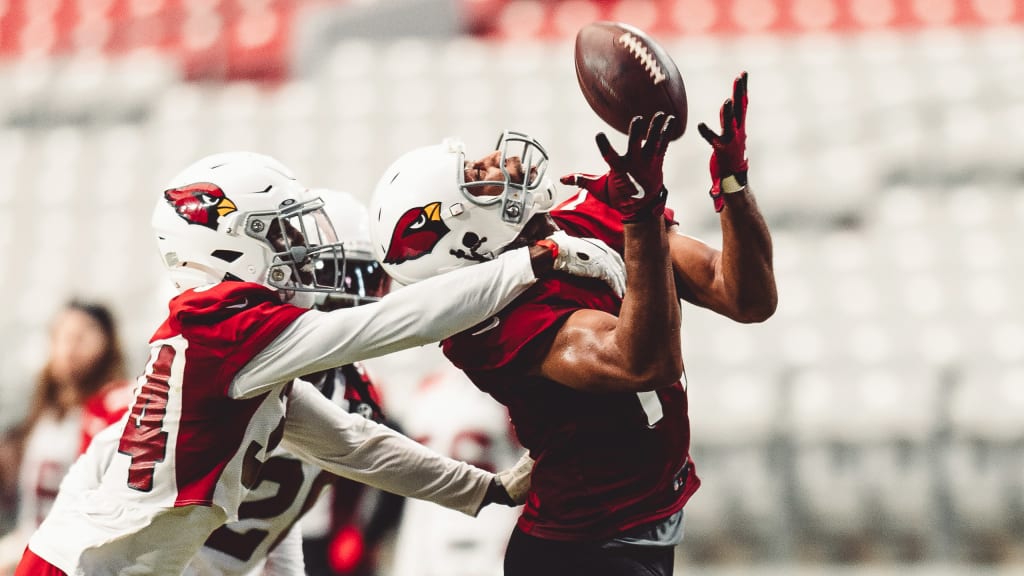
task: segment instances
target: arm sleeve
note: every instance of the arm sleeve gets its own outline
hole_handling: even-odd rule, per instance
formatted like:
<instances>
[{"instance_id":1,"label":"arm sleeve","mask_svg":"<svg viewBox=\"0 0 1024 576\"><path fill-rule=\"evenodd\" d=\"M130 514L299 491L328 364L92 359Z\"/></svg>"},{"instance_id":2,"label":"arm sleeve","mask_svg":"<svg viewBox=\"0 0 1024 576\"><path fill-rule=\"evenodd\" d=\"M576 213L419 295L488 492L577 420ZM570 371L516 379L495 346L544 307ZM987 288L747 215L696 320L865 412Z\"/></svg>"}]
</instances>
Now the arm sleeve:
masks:
<instances>
[{"instance_id":1,"label":"arm sleeve","mask_svg":"<svg viewBox=\"0 0 1024 576\"><path fill-rule=\"evenodd\" d=\"M322 395L308 383L296 382L290 394L282 446L297 456L334 474L403 496L425 500L474 516L480 509L493 474L459 461L449 459L382 425L345 411Z\"/></svg>"},{"instance_id":2,"label":"arm sleeve","mask_svg":"<svg viewBox=\"0 0 1024 576\"><path fill-rule=\"evenodd\" d=\"M61 483L60 492L79 494L98 487L104 474L114 455L125 423L123 418L108 426L93 437L86 451L82 453L76 461L69 469Z\"/></svg>"},{"instance_id":3,"label":"arm sleeve","mask_svg":"<svg viewBox=\"0 0 1024 576\"><path fill-rule=\"evenodd\" d=\"M300 524L296 522L291 527L286 535L268 554L262 572L263 576L305 576L305 570L302 546L302 537Z\"/></svg>"},{"instance_id":4,"label":"arm sleeve","mask_svg":"<svg viewBox=\"0 0 1024 576\"><path fill-rule=\"evenodd\" d=\"M231 384L231 396L237 398L249 397L265 392L275 384L317 371L366 359L441 340L471 327L494 315L536 282L527 248L507 252L492 261L453 271L398 290L376 303L329 312L309 311L298 318L241 369Z\"/></svg>"}]
</instances>

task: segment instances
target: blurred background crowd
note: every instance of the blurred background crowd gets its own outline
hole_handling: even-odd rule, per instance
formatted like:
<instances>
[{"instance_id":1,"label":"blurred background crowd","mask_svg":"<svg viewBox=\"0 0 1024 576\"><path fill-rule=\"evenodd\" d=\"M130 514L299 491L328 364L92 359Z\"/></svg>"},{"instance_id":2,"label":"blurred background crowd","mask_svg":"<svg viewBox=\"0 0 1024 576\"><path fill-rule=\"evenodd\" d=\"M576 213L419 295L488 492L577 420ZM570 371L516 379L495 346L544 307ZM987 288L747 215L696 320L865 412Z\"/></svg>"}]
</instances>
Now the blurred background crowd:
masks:
<instances>
[{"instance_id":1,"label":"blurred background crowd","mask_svg":"<svg viewBox=\"0 0 1024 576\"><path fill-rule=\"evenodd\" d=\"M707 149L693 129L698 121L712 122L735 74L750 71L749 149L751 180L774 236L780 308L765 325L739 325L694 307L683 308L683 343L690 397L694 456L703 485L686 509L686 537L677 554L681 573L862 573L992 574L1024 571L1024 302L1024 269L1019 251L1024 234L1024 0L0 0L0 415L0 532L15 530L19 505L41 496L18 488L19 461L41 420L77 451L89 418L106 414L89 399L115 397L142 368L146 346L172 292L149 232L149 215L166 179L193 160L215 151L249 149L278 157L307 184L341 189L367 201L378 176L402 151L455 135L483 154L505 128L525 131L547 145L554 174L603 169L592 135L606 128L587 106L576 84L572 55L575 30L594 19L621 20L646 30L672 54L687 85L690 130L670 148L665 172L670 201L685 232L716 244L719 226L708 196ZM371 361L390 419L428 441L430 424L459 409L478 416L488 410L460 407L471 388L431 403L417 400L435 388L444 361L434 346ZM311 532L331 543L322 574L353 573L343 559L366 548L327 515ZM428 575L391 557L407 509L379 528L381 547L363 573ZM489 458L487 443L443 442L434 448L465 460ZM464 539L490 531L507 537L507 518L490 528L462 528ZM436 544L410 553L445 555ZM486 418L503 435L501 412Z\"/></svg>"}]
</instances>

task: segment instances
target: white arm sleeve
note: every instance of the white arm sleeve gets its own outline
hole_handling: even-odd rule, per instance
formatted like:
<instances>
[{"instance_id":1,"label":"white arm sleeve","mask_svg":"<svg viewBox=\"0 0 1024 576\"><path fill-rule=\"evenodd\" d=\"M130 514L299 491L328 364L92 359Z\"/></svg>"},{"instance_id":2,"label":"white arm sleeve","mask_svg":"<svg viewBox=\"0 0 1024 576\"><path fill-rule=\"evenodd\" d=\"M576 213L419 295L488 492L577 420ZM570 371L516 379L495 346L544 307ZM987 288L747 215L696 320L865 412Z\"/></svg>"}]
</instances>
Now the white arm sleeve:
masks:
<instances>
[{"instance_id":1,"label":"white arm sleeve","mask_svg":"<svg viewBox=\"0 0 1024 576\"><path fill-rule=\"evenodd\" d=\"M62 481L59 492L79 494L98 487L105 472L112 459L125 426L125 417L104 429L93 437L88 448L69 469Z\"/></svg>"},{"instance_id":2,"label":"white arm sleeve","mask_svg":"<svg viewBox=\"0 0 1024 576\"><path fill-rule=\"evenodd\" d=\"M446 273L400 289L376 303L329 312L309 311L301 316L242 368L231 385L230 395L235 398L249 397L265 392L275 384L318 371L441 340L476 325L497 313L536 281L527 248L521 248L503 254L495 260Z\"/></svg>"},{"instance_id":3,"label":"white arm sleeve","mask_svg":"<svg viewBox=\"0 0 1024 576\"><path fill-rule=\"evenodd\" d=\"M286 535L267 555L262 572L263 576L305 576L304 558L302 547L302 537L300 525L298 522L291 527Z\"/></svg>"},{"instance_id":4,"label":"white arm sleeve","mask_svg":"<svg viewBox=\"0 0 1024 576\"><path fill-rule=\"evenodd\" d=\"M387 427L346 411L326 398L310 384L296 380L289 398L282 446L298 457L315 464L334 474L403 496L425 500L474 516L478 513L493 475L471 465L442 456Z\"/></svg>"}]
</instances>

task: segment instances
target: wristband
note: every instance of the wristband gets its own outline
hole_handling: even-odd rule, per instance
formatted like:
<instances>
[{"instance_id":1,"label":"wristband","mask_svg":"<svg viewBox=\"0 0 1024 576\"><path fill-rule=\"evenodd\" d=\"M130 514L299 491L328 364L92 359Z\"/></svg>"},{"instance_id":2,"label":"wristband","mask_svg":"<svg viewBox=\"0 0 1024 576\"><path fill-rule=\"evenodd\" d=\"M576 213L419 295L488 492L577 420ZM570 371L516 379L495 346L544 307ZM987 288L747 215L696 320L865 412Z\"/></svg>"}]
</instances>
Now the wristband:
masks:
<instances>
[{"instance_id":1,"label":"wristband","mask_svg":"<svg viewBox=\"0 0 1024 576\"><path fill-rule=\"evenodd\" d=\"M747 186L747 180L745 171L725 177L721 181L721 188L722 192L727 194L736 193L745 190Z\"/></svg>"},{"instance_id":2,"label":"wristband","mask_svg":"<svg viewBox=\"0 0 1024 576\"><path fill-rule=\"evenodd\" d=\"M535 242L535 245L544 247L548 249L552 254L553 260L557 260L559 253L559 247L557 243L547 238L545 238Z\"/></svg>"}]
</instances>

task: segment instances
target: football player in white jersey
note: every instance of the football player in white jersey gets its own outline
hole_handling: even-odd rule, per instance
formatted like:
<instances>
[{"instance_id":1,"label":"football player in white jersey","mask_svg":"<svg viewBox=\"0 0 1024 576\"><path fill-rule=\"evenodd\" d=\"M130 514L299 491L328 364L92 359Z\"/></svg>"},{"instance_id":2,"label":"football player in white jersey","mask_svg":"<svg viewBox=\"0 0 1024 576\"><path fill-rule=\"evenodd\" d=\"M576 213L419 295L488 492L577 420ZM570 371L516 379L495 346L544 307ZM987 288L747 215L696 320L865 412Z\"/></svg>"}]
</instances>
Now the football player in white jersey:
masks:
<instances>
[{"instance_id":1,"label":"football player in white jersey","mask_svg":"<svg viewBox=\"0 0 1024 576\"><path fill-rule=\"evenodd\" d=\"M401 421L405 433L433 450L486 470L499 470L512 467L525 451L514 437L507 410L480 390L460 371L449 365L421 381L408 400L414 408ZM397 536L392 576L500 576L503 572L503 561L508 535L514 527L519 515L518 508L490 507L473 519L421 501L406 501Z\"/></svg>"},{"instance_id":2,"label":"football player in white jersey","mask_svg":"<svg viewBox=\"0 0 1024 576\"><path fill-rule=\"evenodd\" d=\"M623 283L621 264L606 247L558 236L397 292L374 304L328 312L309 310L319 293L339 292L344 275L338 273L325 285L313 273L343 253L321 203L277 160L254 153L227 153L202 158L173 178L154 208L152 221L162 259L180 293L169 301L169 315L150 340L151 356L137 383L114 451L95 489L64 483L49 516L34 534L17 569L16 576L181 574L212 532L226 522L238 521L241 501L260 479L260 468L278 445L330 472L408 497L424 499L473 515L489 502L513 503L497 475L442 456L385 427L340 409L300 376L445 338L490 317L550 271L567 271L604 279L619 289ZM554 189L521 185L523 201L516 206L529 212L549 207ZM441 214L424 206L409 229L442 226L460 213ZM512 181L527 182L519 167Z\"/></svg>"},{"instance_id":3,"label":"football player in white jersey","mask_svg":"<svg viewBox=\"0 0 1024 576\"><path fill-rule=\"evenodd\" d=\"M313 505L337 482L351 482L324 471L314 464L304 462L279 446L263 465L258 480L239 506L239 520L223 525L214 531L186 570L185 575L208 576L242 576L255 573L277 576L301 576L306 573L302 534L298 520L312 511L324 509ZM324 284L333 282L333 276L340 270L343 277L342 292L323 294L316 308L327 311L377 302L389 292L391 281L371 254L367 210L352 194L328 189L314 189L313 193L323 200L324 208L344 249L344 258L335 261L323 260L316 274ZM348 412L382 423L384 418L369 375L361 364L354 363L302 377ZM357 497L365 486L358 483L343 492L346 497Z\"/></svg>"}]
</instances>

